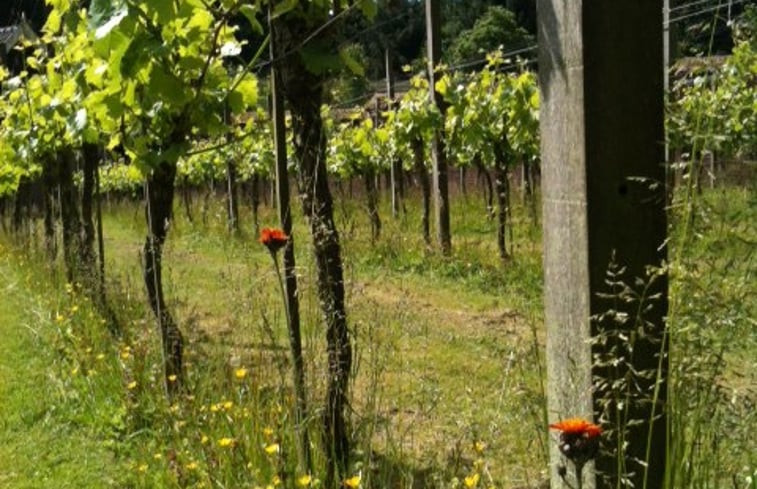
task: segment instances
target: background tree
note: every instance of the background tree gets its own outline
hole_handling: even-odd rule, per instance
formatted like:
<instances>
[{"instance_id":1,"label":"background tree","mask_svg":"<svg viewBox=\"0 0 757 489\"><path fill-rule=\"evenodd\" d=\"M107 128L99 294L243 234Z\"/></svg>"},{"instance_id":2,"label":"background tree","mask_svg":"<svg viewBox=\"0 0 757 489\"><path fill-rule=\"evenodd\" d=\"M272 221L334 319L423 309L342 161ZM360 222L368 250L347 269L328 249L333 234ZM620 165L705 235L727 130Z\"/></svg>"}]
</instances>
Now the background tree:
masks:
<instances>
[{"instance_id":1,"label":"background tree","mask_svg":"<svg viewBox=\"0 0 757 489\"><path fill-rule=\"evenodd\" d=\"M461 32L452 43L446 56L450 63L455 64L464 63L483 58L486 53L491 52L501 47L506 51L515 50L529 47L535 43L534 38L523 28L518 25L515 14L511 11L501 6L490 6L472 27Z\"/></svg>"}]
</instances>

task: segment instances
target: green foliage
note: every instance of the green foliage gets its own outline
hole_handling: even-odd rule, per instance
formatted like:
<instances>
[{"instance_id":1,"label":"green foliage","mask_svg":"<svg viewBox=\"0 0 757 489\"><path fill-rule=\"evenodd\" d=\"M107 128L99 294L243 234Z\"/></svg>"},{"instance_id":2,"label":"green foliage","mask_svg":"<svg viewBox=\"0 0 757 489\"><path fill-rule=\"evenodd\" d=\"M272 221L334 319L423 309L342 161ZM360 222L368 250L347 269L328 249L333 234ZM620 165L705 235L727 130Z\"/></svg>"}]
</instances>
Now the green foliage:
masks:
<instances>
[{"instance_id":1,"label":"green foliage","mask_svg":"<svg viewBox=\"0 0 757 489\"><path fill-rule=\"evenodd\" d=\"M448 144L447 151L461 164L466 164L478 155L486 165L493 165L499 153L508 159L502 164L513 165L522 161L532 163L539 155L539 141L538 120L539 98L535 75L527 70L517 74L501 73L500 68L504 61L499 51L488 55L488 64L479 72L474 72L467 76L445 74L437 83L437 90L442 94L449 105L445 121Z\"/></svg>"},{"instance_id":2,"label":"green foliage","mask_svg":"<svg viewBox=\"0 0 757 489\"><path fill-rule=\"evenodd\" d=\"M486 11L475 23L473 27L460 33L450 47L448 60L453 64L462 63L481 58L485 54L501 48L508 49L519 49L535 43L533 37L524 29L517 24L515 16L510 10L500 6L491 6Z\"/></svg>"},{"instance_id":3,"label":"green foliage","mask_svg":"<svg viewBox=\"0 0 757 489\"><path fill-rule=\"evenodd\" d=\"M671 147L696 152L704 150L717 151L723 155L748 157L757 154L757 52L754 46L753 33L750 37L739 40L731 55L719 70L706 69L680 81L678 86L674 88L667 115L667 130Z\"/></svg>"},{"instance_id":4,"label":"green foliage","mask_svg":"<svg viewBox=\"0 0 757 489\"><path fill-rule=\"evenodd\" d=\"M361 112L356 112L351 116L351 120L341 123L331 131L328 148L329 154L329 171L342 177L360 175L366 172L374 172L388 167L393 152L388 130L382 127L375 127L373 120Z\"/></svg>"},{"instance_id":5,"label":"green foliage","mask_svg":"<svg viewBox=\"0 0 757 489\"><path fill-rule=\"evenodd\" d=\"M225 115L245 112L257 104L257 81L254 76L228 61L240 53L243 42L235 38L235 29L229 22L240 6L227 1L215 6L196 0L183 0L175 2L129 1L112 3L94 0L90 17L68 0L49 0L51 11L41 39L26 62L30 70L4 81L5 89L0 100L0 151L4 156L0 174L0 191L12 192L21 176L32 174L64 148L80 148L85 142L103 144L109 149L122 147L130 163L147 175L155 165L163 161L173 164L192 147L190 138L214 138L226 133ZM8 76L3 71L0 81Z\"/></svg>"}]
</instances>

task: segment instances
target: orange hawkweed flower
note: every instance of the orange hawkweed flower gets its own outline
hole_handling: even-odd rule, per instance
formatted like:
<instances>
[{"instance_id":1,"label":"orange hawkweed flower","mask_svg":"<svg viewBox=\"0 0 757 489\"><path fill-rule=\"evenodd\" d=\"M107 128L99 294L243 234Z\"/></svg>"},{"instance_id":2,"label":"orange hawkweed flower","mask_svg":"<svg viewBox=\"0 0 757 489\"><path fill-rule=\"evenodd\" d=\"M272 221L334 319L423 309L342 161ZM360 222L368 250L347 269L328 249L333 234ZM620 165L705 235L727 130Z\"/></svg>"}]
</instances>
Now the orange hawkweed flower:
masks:
<instances>
[{"instance_id":1,"label":"orange hawkweed flower","mask_svg":"<svg viewBox=\"0 0 757 489\"><path fill-rule=\"evenodd\" d=\"M284 246L285 246L289 238L284 232L283 230L276 228L263 228L260 235L259 242L267 247L271 253L275 253Z\"/></svg>"},{"instance_id":2,"label":"orange hawkweed flower","mask_svg":"<svg viewBox=\"0 0 757 489\"><path fill-rule=\"evenodd\" d=\"M549 428L560 431L560 440L559 449L566 457L575 463L577 467L581 466L589 460L593 459L598 454L600 437L602 431L601 427L581 418L570 418L549 425Z\"/></svg>"},{"instance_id":3,"label":"orange hawkweed flower","mask_svg":"<svg viewBox=\"0 0 757 489\"><path fill-rule=\"evenodd\" d=\"M581 418L571 418L548 425L552 429L557 430L567 435L579 435L585 438L593 438L601 435L602 431L601 427Z\"/></svg>"}]
</instances>

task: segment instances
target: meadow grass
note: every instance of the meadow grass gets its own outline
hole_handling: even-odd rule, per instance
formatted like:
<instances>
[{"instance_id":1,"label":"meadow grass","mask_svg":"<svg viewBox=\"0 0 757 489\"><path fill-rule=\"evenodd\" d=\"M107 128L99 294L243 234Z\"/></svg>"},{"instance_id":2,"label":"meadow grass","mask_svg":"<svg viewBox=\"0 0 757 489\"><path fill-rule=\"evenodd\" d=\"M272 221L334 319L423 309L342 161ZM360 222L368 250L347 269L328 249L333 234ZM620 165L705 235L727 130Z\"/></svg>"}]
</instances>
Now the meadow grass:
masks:
<instances>
[{"instance_id":1,"label":"meadow grass","mask_svg":"<svg viewBox=\"0 0 757 489\"><path fill-rule=\"evenodd\" d=\"M321 474L297 467L285 319L271 258L259 242L244 206L239 235L227 232L222 201L211 198L205 223L198 211L192 224L178 204L165 250L164 273L168 302L186 336L187 393L171 405L163 395L158 336L144 297L139 253L145 233L143 211L136 203L107 204L104 217L109 299L123 325L123 336L114 341L77 287L53 280L36 251L7 250L6 273L33 277L33 284L19 290L14 316L43 331L34 342L4 343L12 366L24 358L57 367L29 385L46 388L57 412L88 437L71 450L45 445L76 460L98 459L112 468L112 487L316 487ZM545 428L540 230L526 202L513 205L513 258L502 264L496 252L494 222L488 220L479 195L455 195L452 211L453 257L444 257L426 247L421 237L418 198L407 199L407 213L391 219L386 201L382 202L383 235L371 244L367 214L359 199L338 198L336 219L342 238L349 321L355 348L350 418L355 444L352 473L364 488L481 487L535 487L546 475L547 434ZM754 194L751 189L727 188L706 193L692 229L700 238L678 249L671 290L676 334L672 339L677 392L702 392L700 402L685 406L674 394L674 438L680 460L699 454L697 468L681 462L676 487L720 487L695 483L697 478L720 481L733 477L740 489L756 467L749 432L755 420L747 405L754 402L754 311L753 288ZM300 219L294 228L310 412L308 427L316 447L325 372L325 334L316 293L308 230ZM704 440L717 440L715 475L708 478L700 468L709 459L691 449ZM715 363L695 363L709 347L702 338L717 338L723 352ZM47 444L42 431L29 430L28 445ZM277 225L274 211L261 208L261 225ZM14 388L19 400L7 412L14 412L33 392ZM61 470L86 477L87 463ZM2 436L12 438L18 429L6 422ZM709 419L708 406L717 406L718 419ZM27 487L20 476L6 486ZM50 426L67 425L53 417ZM98 487L75 482L69 487ZM316 468L323 457L316 449Z\"/></svg>"}]
</instances>

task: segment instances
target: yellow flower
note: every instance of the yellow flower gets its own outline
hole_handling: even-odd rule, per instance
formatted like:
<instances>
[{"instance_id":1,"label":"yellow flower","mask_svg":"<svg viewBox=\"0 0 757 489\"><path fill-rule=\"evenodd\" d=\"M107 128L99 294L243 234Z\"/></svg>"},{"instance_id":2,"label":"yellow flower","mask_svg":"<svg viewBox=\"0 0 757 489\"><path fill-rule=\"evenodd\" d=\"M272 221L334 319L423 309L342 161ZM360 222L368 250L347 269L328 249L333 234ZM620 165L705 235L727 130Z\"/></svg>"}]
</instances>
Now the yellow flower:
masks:
<instances>
[{"instance_id":1,"label":"yellow flower","mask_svg":"<svg viewBox=\"0 0 757 489\"><path fill-rule=\"evenodd\" d=\"M235 373L235 377L240 380L245 378L247 374L247 369L242 367L243 368L240 368L236 369Z\"/></svg>"},{"instance_id":2,"label":"yellow flower","mask_svg":"<svg viewBox=\"0 0 757 489\"><path fill-rule=\"evenodd\" d=\"M203 435L201 439L201 444L205 445L206 444L208 443L209 439L207 435Z\"/></svg>"},{"instance_id":3,"label":"yellow flower","mask_svg":"<svg viewBox=\"0 0 757 489\"><path fill-rule=\"evenodd\" d=\"M146 472L148 468L148 465L146 464L142 464L138 466L137 470L142 473Z\"/></svg>"},{"instance_id":4,"label":"yellow flower","mask_svg":"<svg viewBox=\"0 0 757 489\"><path fill-rule=\"evenodd\" d=\"M218 443L220 447L231 447L235 445L235 440L231 438L224 437L219 440Z\"/></svg>"},{"instance_id":5,"label":"yellow flower","mask_svg":"<svg viewBox=\"0 0 757 489\"><path fill-rule=\"evenodd\" d=\"M281 484L281 480L279 476L278 475L274 475L272 479L272 483L275 487L276 486Z\"/></svg>"},{"instance_id":6,"label":"yellow flower","mask_svg":"<svg viewBox=\"0 0 757 489\"><path fill-rule=\"evenodd\" d=\"M198 464L194 461L193 461L185 465L185 467L186 469L192 471L197 469L198 468Z\"/></svg>"},{"instance_id":7,"label":"yellow flower","mask_svg":"<svg viewBox=\"0 0 757 489\"><path fill-rule=\"evenodd\" d=\"M263 430L263 433L265 437L269 438L273 436L274 432L274 430L273 429L269 427L265 427Z\"/></svg>"},{"instance_id":8,"label":"yellow flower","mask_svg":"<svg viewBox=\"0 0 757 489\"><path fill-rule=\"evenodd\" d=\"M162 454L160 453L156 453L153 458L156 460L160 460L162 458Z\"/></svg>"},{"instance_id":9,"label":"yellow flower","mask_svg":"<svg viewBox=\"0 0 757 489\"><path fill-rule=\"evenodd\" d=\"M127 389L130 390L132 390L136 388L137 387L137 383L136 381L132 381L127 385Z\"/></svg>"},{"instance_id":10,"label":"yellow flower","mask_svg":"<svg viewBox=\"0 0 757 489\"><path fill-rule=\"evenodd\" d=\"M482 454L484 450L485 450L487 446L485 442L481 441L476 441L474 444L474 448L477 453Z\"/></svg>"},{"instance_id":11,"label":"yellow flower","mask_svg":"<svg viewBox=\"0 0 757 489\"><path fill-rule=\"evenodd\" d=\"M356 489L360 487L361 479L361 475L359 474L343 481L343 485L348 488L352 489Z\"/></svg>"},{"instance_id":12,"label":"yellow flower","mask_svg":"<svg viewBox=\"0 0 757 489\"><path fill-rule=\"evenodd\" d=\"M76 313L77 312L79 308L78 305L73 305L71 308L71 312L74 313Z\"/></svg>"},{"instance_id":13,"label":"yellow flower","mask_svg":"<svg viewBox=\"0 0 757 489\"><path fill-rule=\"evenodd\" d=\"M127 360L130 356L130 351L126 349L124 349L120 354L121 359L123 360Z\"/></svg>"},{"instance_id":14,"label":"yellow flower","mask_svg":"<svg viewBox=\"0 0 757 489\"><path fill-rule=\"evenodd\" d=\"M302 476L297 479L297 485L301 487L309 487L312 481L312 478L310 474L307 474Z\"/></svg>"},{"instance_id":15,"label":"yellow flower","mask_svg":"<svg viewBox=\"0 0 757 489\"><path fill-rule=\"evenodd\" d=\"M464 483L465 487L470 489L473 488L477 487L478 483L480 479L480 475L478 473L474 473L464 479Z\"/></svg>"},{"instance_id":16,"label":"yellow flower","mask_svg":"<svg viewBox=\"0 0 757 489\"><path fill-rule=\"evenodd\" d=\"M273 455L280 452L280 445L277 443L273 443L264 447L265 452L270 455Z\"/></svg>"},{"instance_id":17,"label":"yellow flower","mask_svg":"<svg viewBox=\"0 0 757 489\"><path fill-rule=\"evenodd\" d=\"M105 354L101 353L99 353L96 357L97 360L103 360L105 358Z\"/></svg>"},{"instance_id":18,"label":"yellow flower","mask_svg":"<svg viewBox=\"0 0 757 489\"><path fill-rule=\"evenodd\" d=\"M223 404L223 408L226 410L230 410L233 406L233 402L231 401L225 401Z\"/></svg>"},{"instance_id":19,"label":"yellow flower","mask_svg":"<svg viewBox=\"0 0 757 489\"><path fill-rule=\"evenodd\" d=\"M172 374L168 376L168 381L171 382L175 382L177 380L177 376L174 374Z\"/></svg>"},{"instance_id":20,"label":"yellow flower","mask_svg":"<svg viewBox=\"0 0 757 489\"><path fill-rule=\"evenodd\" d=\"M56 322L63 322L65 319L66 318L59 313L57 313L55 318Z\"/></svg>"}]
</instances>

